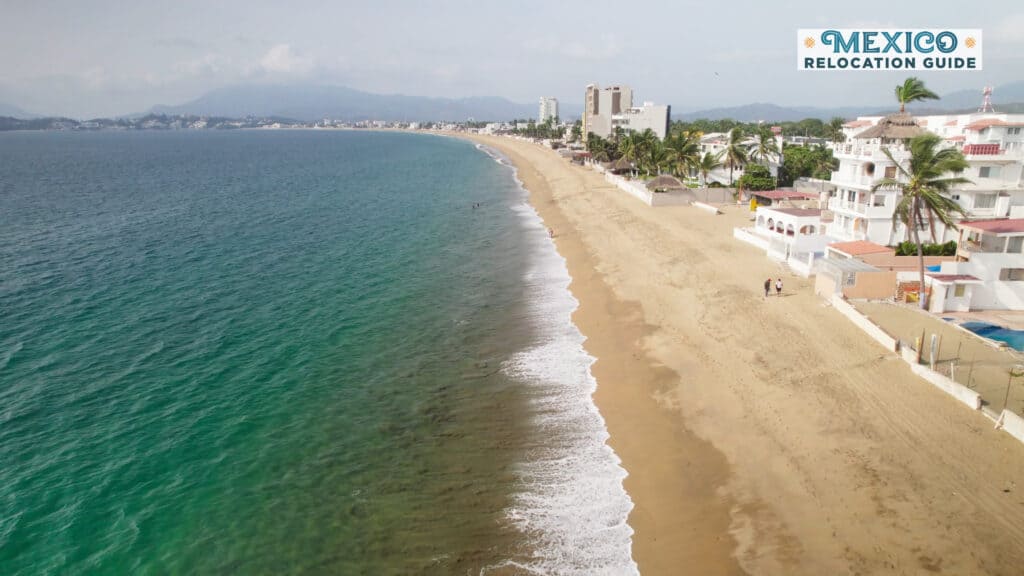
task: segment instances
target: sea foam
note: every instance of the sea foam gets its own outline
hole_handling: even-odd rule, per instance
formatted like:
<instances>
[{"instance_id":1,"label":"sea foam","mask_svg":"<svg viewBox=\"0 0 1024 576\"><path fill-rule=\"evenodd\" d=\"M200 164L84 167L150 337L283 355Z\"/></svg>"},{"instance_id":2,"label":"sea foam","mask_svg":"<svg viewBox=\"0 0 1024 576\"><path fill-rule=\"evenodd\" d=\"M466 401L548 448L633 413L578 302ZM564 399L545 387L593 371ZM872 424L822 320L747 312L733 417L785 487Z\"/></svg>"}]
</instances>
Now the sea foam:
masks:
<instances>
[{"instance_id":1,"label":"sea foam","mask_svg":"<svg viewBox=\"0 0 1024 576\"><path fill-rule=\"evenodd\" d=\"M564 259L558 254L538 214L526 201L512 207L521 222L531 256L524 280L528 297L527 313L537 335L535 345L512 356L503 366L505 373L527 385L533 424L539 430L538 439L519 468L521 488L514 496L514 505L506 512L509 519L528 539L532 555L503 563L535 574L634 574L639 573L631 555L633 529L626 523L633 504L622 483L627 474L615 452L606 444L609 436L603 419L592 399L597 383L589 370L595 359L583 349L584 338L570 317L579 304L568 289L570 278ZM512 165L493 150L481 148L504 165Z\"/></svg>"}]
</instances>

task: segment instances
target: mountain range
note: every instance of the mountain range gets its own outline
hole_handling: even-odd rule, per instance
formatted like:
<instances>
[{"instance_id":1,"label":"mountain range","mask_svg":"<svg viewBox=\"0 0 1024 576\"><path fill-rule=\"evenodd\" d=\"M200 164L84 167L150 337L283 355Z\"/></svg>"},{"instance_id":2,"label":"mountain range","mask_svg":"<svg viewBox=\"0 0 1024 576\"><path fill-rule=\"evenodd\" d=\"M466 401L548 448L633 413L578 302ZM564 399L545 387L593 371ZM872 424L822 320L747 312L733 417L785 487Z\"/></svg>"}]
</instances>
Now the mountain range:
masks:
<instances>
[{"instance_id":1,"label":"mountain range","mask_svg":"<svg viewBox=\"0 0 1024 576\"><path fill-rule=\"evenodd\" d=\"M875 105L839 107L780 106L768 103L757 103L740 106L699 110L691 112L673 114L673 119L687 121L702 119L716 120L729 118L734 120L747 122L766 121L797 121L807 118L815 118L826 120L836 116L848 119L864 115L884 115L897 111L898 106L894 101ZM908 110L915 115L938 114L954 112L968 112L976 110L982 102L981 90L962 90L943 95L939 101L927 101L909 105ZM1017 82L997 87L994 91L994 96L998 99L995 104L996 111L1004 112L1024 112L1020 103L1024 103L1024 82Z\"/></svg>"},{"instance_id":2,"label":"mountain range","mask_svg":"<svg viewBox=\"0 0 1024 576\"><path fill-rule=\"evenodd\" d=\"M0 117L12 117L22 119L30 119L37 118L38 115L27 112L14 105L0 102Z\"/></svg>"},{"instance_id":3,"label":"mountain range","mask_svg":"<svg viewBox=\"0 0 1024 576\"><path fill-rule=\"evenodd\" d=\"M255 117L278 117L304 121L314 121L326 118L348 122L366 120L401 121L463 121L470 119L496 121L536 117L537 105L514 102L500 97L475 97L459 99L377 94L331 85L258 85L231 86L215 90L187 103L171 106L160 105L136 116L151 114L213 116L234 118ZM717 119L729 118L740 121L794 121L806 118L828 119L835 116L851 118L861 115L886 114L896 110L895 102L874 105L838 107L784 106L767 103L757 103L741 106L706 109L673 114L674 120ZM912 104L909 111L916 114L976 111L981 99L980 90L961 90L944 95L941 100ZM1016 82L995 88L997 111L1024 112L1024 82ZM13 106L0 103L0 115L26 119L40 117ZM578 103L560 102L562 118L571 119L580 117L582 108Z\"/></svg>"},{"instance_id":4,"label":"mountain range","mask_svg":"<svg viewBox=\"0 0 1024 576\"><path fill-rule=\"evenodd\" d=\"M464 121L468 119L485 120L503 120L537 117L537 104L516 103L501 97L474 97L457 99L375 94L339 86L323 85L243 85L218 89L190 102L175 106L155 106L149 113L174 115L183 114L240 117L252 116L263 117L277 116L303 121L313 121L327 118L344 121L378 120L387 121ZM578 106L575 115L579 115Z\"/></svg>"}]
</instances>

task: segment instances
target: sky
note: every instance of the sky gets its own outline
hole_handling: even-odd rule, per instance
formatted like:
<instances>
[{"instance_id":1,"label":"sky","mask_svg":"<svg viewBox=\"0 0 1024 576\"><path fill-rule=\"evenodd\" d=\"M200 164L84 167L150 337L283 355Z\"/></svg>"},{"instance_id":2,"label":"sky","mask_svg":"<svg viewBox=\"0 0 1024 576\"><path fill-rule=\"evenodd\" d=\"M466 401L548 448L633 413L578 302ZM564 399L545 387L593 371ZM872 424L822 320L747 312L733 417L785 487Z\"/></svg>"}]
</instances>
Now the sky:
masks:
<instances>
[{"instance_id":1,"label":"sky","mask_svg":"<svg viewBox=\"0 0 1024 576\"><path fill-rule=\"evenodd\" d=\"M1024 80L1024 4L1017 0L903 2L864 0L840 3L813 1L734 2L559 0L534 1L452 0L349 0L268 2L261 0L148 1L66 0L0 0L0 102L39 114L57 114L80 118L140 113L157 104L181 104L219 87L249 83L334 84L372 92L444 97L501 96L517 102L534 102L543 95L580 103L587 83L631 85L635 100L670 104L676 112L760 102L821 106L872 105L891 101L893 88L908 72L797 71L795 41L797 28L982 28L984 33L984 71L915 73L939 94Z\"/></svg>"}]
</instances>

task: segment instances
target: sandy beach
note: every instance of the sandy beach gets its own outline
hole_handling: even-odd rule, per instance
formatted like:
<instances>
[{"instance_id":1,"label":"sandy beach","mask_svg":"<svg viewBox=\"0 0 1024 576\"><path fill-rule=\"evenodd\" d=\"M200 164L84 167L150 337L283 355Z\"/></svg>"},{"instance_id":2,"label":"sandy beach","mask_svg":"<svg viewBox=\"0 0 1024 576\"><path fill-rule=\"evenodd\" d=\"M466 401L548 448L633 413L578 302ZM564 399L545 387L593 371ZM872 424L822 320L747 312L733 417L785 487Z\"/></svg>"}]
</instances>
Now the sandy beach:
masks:
<instances>
[{"instance_id":1,"label":"sandy beach","mask_svg":"<svg viewBox=\"0 0 1024 576\"><path fill-rule=\"evenodd\" d=\"M635 531L633 553L643 574L1021 574L1024 566L1024 445L993 428L991 423L913 375L907 368L814 295L809 281L791 275L754 248L732 239L731 229L748 221L744 207L727 208L719 217L691 207L651 208L611 187L596 172L569 164L550 150L528 142L494 137L473 137L508 154L568 265L572 292L581 304L574 317L597 361L592 369L599 385L594 399L607 422L612 444L630 475L624 484L636 505L629 520ZM767 277L784 279L783 297L763 297L762 284Z\"/></svg>"}]
</instances>

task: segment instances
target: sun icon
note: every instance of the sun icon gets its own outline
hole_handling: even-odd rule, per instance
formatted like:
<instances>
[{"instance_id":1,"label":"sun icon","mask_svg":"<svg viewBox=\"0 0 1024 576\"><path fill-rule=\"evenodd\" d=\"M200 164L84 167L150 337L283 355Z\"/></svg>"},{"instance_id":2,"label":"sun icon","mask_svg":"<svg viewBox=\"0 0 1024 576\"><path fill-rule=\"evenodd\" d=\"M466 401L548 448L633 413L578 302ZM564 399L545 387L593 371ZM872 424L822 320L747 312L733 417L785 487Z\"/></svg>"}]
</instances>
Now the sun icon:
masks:
<instances>
[{"instance_id":1,"label":"sun icon","mask_svg":"<svg viewBox=\"0 0 1024 576\"><path fill-rule=\"evenodd\" d=\"M813 48L815 45L815 41L814 39L810 37L806 37L804 41L804 45L808 48Z\"/></svg>"},{"instance_id":2,"label":"sun icon","mask_svg":"<svg viewBox=\"0 0 1024 576\"><path fill-rule=\"evenodd\" d=\"M968 48L972 48L975 47L977 42L976 41L973 37L969 37L965 39L965 44Z\"/></svg>"}]
</instances>

